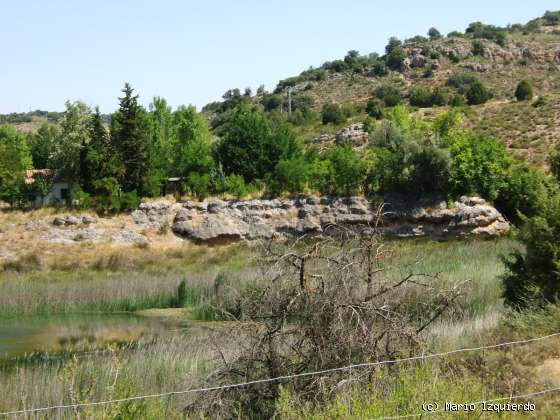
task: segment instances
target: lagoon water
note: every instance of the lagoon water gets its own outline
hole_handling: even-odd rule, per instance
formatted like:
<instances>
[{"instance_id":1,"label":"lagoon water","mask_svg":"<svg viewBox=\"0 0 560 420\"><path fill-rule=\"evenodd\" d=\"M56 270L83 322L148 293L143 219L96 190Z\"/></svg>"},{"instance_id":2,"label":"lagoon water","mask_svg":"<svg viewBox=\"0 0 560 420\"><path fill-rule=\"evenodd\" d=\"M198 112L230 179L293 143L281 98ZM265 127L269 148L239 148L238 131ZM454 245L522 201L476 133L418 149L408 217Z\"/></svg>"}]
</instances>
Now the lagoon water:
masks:
<instances>
[{"instance_id":1,"label":"lagoon water","mask_svg":"<svg viewBox=\"0 0 560 420\"><path fill-rule=\"evenodd\" d=\"M128 314L70 314L57 316L41 316L0 319L0 360L9 357L21 356L35 352L47 352L64 350L70 346L74 349L79 348L86 350L90 348L102 346L107 343L123 343L135 340L145 333L161 333L177 328L177 322Z\"/></svg>"}]
</instances>

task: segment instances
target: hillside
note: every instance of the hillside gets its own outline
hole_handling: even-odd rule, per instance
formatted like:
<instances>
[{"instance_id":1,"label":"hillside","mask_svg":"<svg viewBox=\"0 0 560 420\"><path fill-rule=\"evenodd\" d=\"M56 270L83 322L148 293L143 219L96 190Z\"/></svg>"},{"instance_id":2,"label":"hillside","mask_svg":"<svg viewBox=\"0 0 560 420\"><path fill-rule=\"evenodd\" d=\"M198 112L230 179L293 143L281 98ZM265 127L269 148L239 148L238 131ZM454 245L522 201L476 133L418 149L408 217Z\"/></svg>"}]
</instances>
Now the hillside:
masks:
<instances>
[{"instance_id":1,"label":"hillside","mask_svg":"<svg viewBox=\"0 0 560 420\"><path fill-rule=\"evenodd\" d=\"M344 122L333 124L322 124L318 115L293 118L297 134L306 142L317 143L333 141L336 132L352 123L366 121L366 103L377 96L375 91L388 86L398 91L399 102L411 105L429 119L453 105L463 105L465 98L460 86L454 85L450 78L477 79L489 90L491 97L483 103L462 107L465 113L464 124L478 133L488 134L505 143L512 153L540 166L545 166L547 153L560 141L559 117L560 71L560 28L555 12L547 12L543 18L535 19L524 25L515 25L503 28L477 23L471 24L464 33L454 32L445 37L433 34L430 38L417 36L402 43L395 38L391 39L383 56L375 53L361 56L357 51L349 51L344 59L327 62L317 68L311 67L299 75L281 80L273 93L260 92L251 100L255 104L261 104L266 110L288 112L288 90L291 90L293 111L304 110L307 104L318 114L326 104L339 104L347 116ZM224 102L206 105L205 110L215 126L220 126L220 115L236 97L236 89L226 93ZM436 106L417 104L411 97L414 91L423 89L430 91L439 90L446 98ZM517 84L522 80L527 80L533 88L533 98L527 101L517 101L514 94Z\"/></svg>"}]
</instances>

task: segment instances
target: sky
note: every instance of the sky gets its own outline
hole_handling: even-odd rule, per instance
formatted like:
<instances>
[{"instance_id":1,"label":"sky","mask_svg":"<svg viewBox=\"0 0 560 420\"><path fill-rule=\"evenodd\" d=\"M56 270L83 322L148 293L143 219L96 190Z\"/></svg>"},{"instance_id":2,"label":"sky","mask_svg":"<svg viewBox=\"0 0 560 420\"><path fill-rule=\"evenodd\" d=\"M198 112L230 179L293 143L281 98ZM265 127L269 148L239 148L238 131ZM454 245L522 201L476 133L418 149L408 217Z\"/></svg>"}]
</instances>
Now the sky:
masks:
<instances>
[{"instance_id":1,"label":"sky","mask_svg":"<svg viewBox=\"0 0 560 420\"><path fill-rule=\"evenodd\" d=\"M502 26L512 23L523 23L550 10L559 10L557 1L483 0L454 1L434 0L367 1L363 0L332 1L328 0L206 0L202 1L176 0L28 0L24 1L0 0L0 113L21 112L37 109L62 111L66 100L81 100L92 106L99 105L102 112L109 113L116 109L123 84L128 81L140 95L140 102L147 106L154 96L165 97L170 105L193 104L200 108L206 103L218 100L227 89L251 87L254 91L262 83L271 91L280 79L296 75L310 66L319 66L326 61L343 57L348 50L355 49L361 53L382 52L390 35L402 39L425 33L433 25L445 34L453 30L464 30L470 22L477 21Z\"/></svg>"}]
</instances>

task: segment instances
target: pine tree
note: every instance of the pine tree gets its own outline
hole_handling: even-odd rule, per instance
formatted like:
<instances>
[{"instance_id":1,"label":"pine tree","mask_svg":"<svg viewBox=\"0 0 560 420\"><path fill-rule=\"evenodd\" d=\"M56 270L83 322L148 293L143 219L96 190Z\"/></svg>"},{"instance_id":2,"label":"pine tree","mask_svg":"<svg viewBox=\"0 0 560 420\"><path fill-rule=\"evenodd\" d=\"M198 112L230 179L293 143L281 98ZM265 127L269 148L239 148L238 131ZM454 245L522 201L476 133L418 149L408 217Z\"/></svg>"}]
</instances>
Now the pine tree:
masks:
<instances>
[{"instance_id":1,"label":"pine tree","mask_svg":"<svg viewBox=\"0 0 560 420\"><path fill-rule=\"evenodd\" d=\"M145 175L149 172L149 153L147 133L147 123L146 112L138 103L138 95L133 95L134 89L126 82L123 91L123 97L119 98L120 104L119 110L113 114L111 124L111 141L117 154L119 162L118 180L124 191L142 191L143 183Z\"/></svg>"}]
</instances>

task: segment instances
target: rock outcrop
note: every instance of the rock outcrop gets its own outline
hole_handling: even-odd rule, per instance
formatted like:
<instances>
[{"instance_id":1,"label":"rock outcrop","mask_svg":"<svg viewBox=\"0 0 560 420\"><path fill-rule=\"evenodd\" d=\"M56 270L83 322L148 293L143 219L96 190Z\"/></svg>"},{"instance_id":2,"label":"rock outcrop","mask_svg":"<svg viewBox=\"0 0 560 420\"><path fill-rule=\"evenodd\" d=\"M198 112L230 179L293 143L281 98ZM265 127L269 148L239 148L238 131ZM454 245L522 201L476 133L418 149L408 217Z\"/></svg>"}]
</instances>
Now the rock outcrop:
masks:
<instances>
[{"instance_id":1,"label":"rock outcrop","mask_svg":"<svg viewBox=\"0 0 560 420\"><path fill-rule=\"evenodd\" d=\"M356 123L351 125L340 130L336 135L336 143L339 144L345 142L349 142L352 146L357 147L361 146L367 143L368 139L368 133L366 129L365 124L361 123Z\"/></svg>"},{"instance_id":2,"label":"rock outcrop","mask_svg":"<svg viewBox=\"0 0 560 420\"><path fill-rule=\"evenodd\" d=\"M267 239L289 235L310 235L331 234L333 226L337 225L359 230L371 229L379 206L363 197L311 197L288 199L233 201L188 202L166 206L164 218L173 215L172 230L178 236L196 243L223 244L244 240ZM443 199L436 197L426 197L416 200L404 195L390 194L384 197L383 218L379 228L387 235L397 237L424 237L439 240L467 237L498 237L508 232L509 225L498 211L485 200L475 197L462 197L450 205ZM139 209L132 216L142 226L158 203L152 203Z\"/></svg>"}]
</instances>

